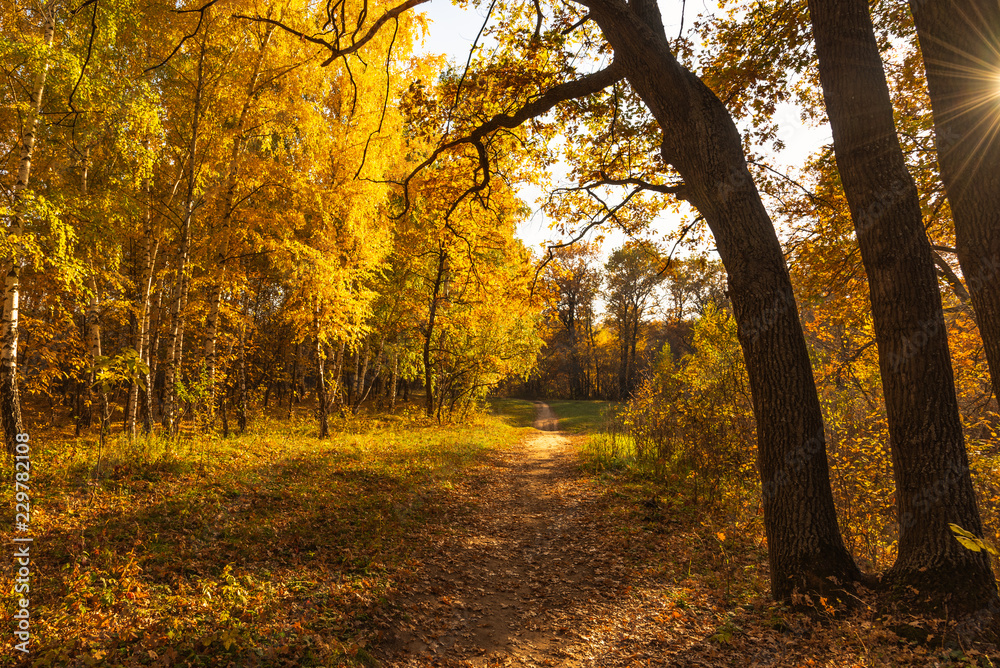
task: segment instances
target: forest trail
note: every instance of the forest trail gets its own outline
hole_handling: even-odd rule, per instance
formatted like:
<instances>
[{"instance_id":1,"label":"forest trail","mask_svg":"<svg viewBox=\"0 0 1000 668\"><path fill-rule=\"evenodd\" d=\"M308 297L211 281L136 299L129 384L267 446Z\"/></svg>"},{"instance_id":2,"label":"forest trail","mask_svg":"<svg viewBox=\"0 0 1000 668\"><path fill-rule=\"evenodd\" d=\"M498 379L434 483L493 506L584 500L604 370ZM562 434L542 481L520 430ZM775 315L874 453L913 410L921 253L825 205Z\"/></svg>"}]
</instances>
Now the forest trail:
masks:
<instances>
[{"instance_id":1,"label":"forest trail","mask_svg":"<svg viewBox=\"0 0 1000 668\"><path fill-rule=\"evenodd\" d=\"M602 503L600 490L579 471L577 455L568 437L558 430L558 420L546 404L538 403L535 427L538 431L517 447L502 454L497 466L467 490L476 506L469 516L456 519L451 535L439 539L422 560L417 584L398 601L403 613L384 630L383 645L376 651L385 666L564 666L611 665L605 661L594 662L595 647L587 633L594 620L610 616L607 607L626 587L626 571L616 553L626 547L620 539L615 551L607 526L594 526L604 514L593 510Z\"/></svg>"}]
</instances>

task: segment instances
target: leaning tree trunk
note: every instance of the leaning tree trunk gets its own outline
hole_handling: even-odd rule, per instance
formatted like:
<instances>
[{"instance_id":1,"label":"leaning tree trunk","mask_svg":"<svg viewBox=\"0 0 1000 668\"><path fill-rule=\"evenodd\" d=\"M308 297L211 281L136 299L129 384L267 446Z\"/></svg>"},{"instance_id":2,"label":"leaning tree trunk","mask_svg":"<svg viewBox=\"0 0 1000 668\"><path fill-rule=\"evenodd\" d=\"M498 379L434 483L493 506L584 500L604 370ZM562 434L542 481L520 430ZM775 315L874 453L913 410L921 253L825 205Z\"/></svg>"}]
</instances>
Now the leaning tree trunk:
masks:
<instances>
[{"instance_id":1,"label":"leaning tree trunk","mask_svg":"<svg viewBox=\"0 0 1000 668\"><path fill-rule=\"evenodd\" d=\"M712 230L728 276L730 294L751 387L758 438L758 463L763 489L764 524L768 541L772 594L779 599L789 598L795 590L833 593L862 576L841 539L830 484L823 422L810 362L785 261L776 233L747 167L738 130L723 104L697 76L679 64L671 51L656 4L650 0L635 0L627 5L616 0L594 0L586 4L614 51L616 64L656 118L663 134L662 157L679 171L685 183L682 195L696 206Z\"/></svg>"},{"instance_id":2,"label":"leaning tree trunk","mask_svg":"<svg viewBox=\"0 0 1000 668\"><path fill-rule=\"evenodd\" d=\"M995 582L986 554L973 552L958 544L948 526L952 522L980 535L982 526L969 470L938 283L931 247L924 230L918 190L906 166L894 125L893 110L867 0L808 0L827 112L832 128L837 165L851 211L868 280L894 469L899 536L898 557L883 584L909 599L919 590L919 601L953 614L978 609L997 599Z\"/></svg>"},{"instance_id":3,"label":"leaning tree trunk","mask_svg":"<svg viewBox=\"0 0 1000 668\"><path fill-rule=\"evenodd\" d=\"M935 127L938 161L955 224L956 249L983 341L995 396L1000 401L1000 138L997 131L997 58L1000 29L1000 5L994 0L911 0L910 4L923 56Z\"/></svg>"},{"instance_id":4,"label":"leaning tree trunk","mask_svg":"<svg viewBox=\"0 0 1000 668\"><path fill-rule=\"evenodd\" d=\"M5 286L0 325L0 418L3 425L6 449L13 454L18 434L24 431L20 403L17 374L17 355L19 328L20 259L15 248L5 262ZM17 179L12 189L13 214L8 224L8 236L15 242L24 233L22 217L23 193L28 186L45 83L49 66L48 52L53 45L55 28L55 7L46 4L43 31L46 52L33 85L28 114L20 140L20 152Z\"/></svg>"}]
</instances>

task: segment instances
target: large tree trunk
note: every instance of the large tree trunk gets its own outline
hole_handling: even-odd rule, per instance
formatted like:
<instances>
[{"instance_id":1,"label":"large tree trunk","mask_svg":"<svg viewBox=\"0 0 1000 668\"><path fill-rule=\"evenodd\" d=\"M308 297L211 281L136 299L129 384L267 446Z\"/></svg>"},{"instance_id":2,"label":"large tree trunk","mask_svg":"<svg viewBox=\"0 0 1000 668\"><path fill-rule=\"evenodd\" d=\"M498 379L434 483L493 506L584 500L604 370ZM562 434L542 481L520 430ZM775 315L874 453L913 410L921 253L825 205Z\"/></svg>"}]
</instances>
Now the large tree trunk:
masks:
<instances>
[{"instance_id":1,"label":"large tree trunk","mask_svg":"<svg viewBox=\"0 0 1000 668\"><path fill-rule=\"evenodd\" d=\"M969 471L938 284L931 248L924 230L918 192L904 160L895 129L892 104L866 0L808 0L826 106L832 129L837 165L852 214L869 286L894 468L899 529L898 557L885 582L892 590L910 597L911 587L920 592L918 597L952 613L979 608L996 598L996 587L987 555L966 550L955 539L947 524L954 523L981 535L981 522Z\"/></svg>"},{"instance_id":2,"label":"large tree trunk","mask_svg":"<svg viewBox=\"0 0 1000 668\"><path fill-rule=\"evenodd\" d=\"M13 256L6 258L4 267L6 276L2 312L0 316L0 400L0 420L3 424L6 450L13 455L17 435L24 431L20 403L17 374L17 353L19 333L20 260L15 251ZM49 66L48 52L53 44L55 28L55 6L47 3L42 9L44 15L43 34L45 53L32 89L29 111L20 140L20 152L17 179L12 190L13 214L8 224L8 236L16 240L23 232L22 212L23 192L28 186L45 83Z\"/></svg>"},{"instance_id":3,"label":"large tree trunk","mask_svg":"<svg viewBox=\"0 0 1000 668\"><path fill-rule=\"evenodd\" d=\"M841 537L831 492L822 417L809 358L785 262L776 233L747 167L738 131L723 104L698 77L680 65L671 52L657 7L651 0L635 0L629 5L612 0L595 0L586 3L614 51L615 62L655 117L663 133L662 157L679 171L685 183L684 196L697 207L712 230L728 276L730 294L751 387L758 438L758 465L762 482L764 517L768 543L772 594L779 599L788 598L795 590L833 593L861 576Z\"/></svg>"},{"instance_id":4,"label":"large tree trunk","mask_svg":"<svg viewBox=\"0 0 1000 668\"><path fill-rule=\"evenodd\" d=\"M995 396L1000 401L1000 138L997 131L997 58L1000 29L1000 5L994 0L910 0L924 61L934 120L939 164L955 224L956 250L983 340Z\"/></svg>"}]
</instances>

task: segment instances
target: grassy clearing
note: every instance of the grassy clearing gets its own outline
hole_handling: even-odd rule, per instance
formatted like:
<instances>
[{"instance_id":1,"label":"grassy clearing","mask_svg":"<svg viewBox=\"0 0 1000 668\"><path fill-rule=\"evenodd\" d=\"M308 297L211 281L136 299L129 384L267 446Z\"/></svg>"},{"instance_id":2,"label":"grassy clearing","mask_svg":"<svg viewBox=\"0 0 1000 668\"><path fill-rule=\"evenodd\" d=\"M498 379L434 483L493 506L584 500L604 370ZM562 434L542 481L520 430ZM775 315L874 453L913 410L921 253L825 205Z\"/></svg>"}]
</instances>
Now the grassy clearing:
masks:
<instances>
[{"instance_id":1,"label":"grassy clearing","mask_svg":"<svg viewBox=\"0 0 1000 668\"><path fill-rule=\"evenodd\" d=\"M559 418L560 429L577 434L595 434L601 432L605 425L605 415L609 408L613 406L613 402L605 401L587 401L558 400L547 402L551 408Z\"/></svg>"},{"instance_id":2,"label":"grassy clearing","mask_svg":"<svg viewBox=\"0 0 1000 668\"><path fill-rule=\"evenodd\" d=\"M321 666L370 662L365 649L369 618L418 567L411 556L416 536L444 513L464 511L451 490L494 448L517 440L524 431L496 416L483 416L466 426L435 426L408 420L348 422L327 442L314 439L312 423L262 425L259 433L226 440L205 436L170 443L162 440L114 441L99 453L96 444L81 440L53 442L37 436L32 442L32 662L33 666L126 666L155 665ZM16 659L9 634L0 648L0 664L9 665ZM0 586L12 592L11 571L6 568ZM15 506L11 488L3 493L4 508ZM5 599L6 613L13 613L14 596ZM11 463L3 463L3 476L12 479ZM3 541L13 538L4 526Z\"/></svg>"},{"instance_id":3,"label":"grassy clearing","mask_svg":"<svg viewBox=\"0 0 1000 668\"><path fill-rule=\"evenodd\" d=\"M535 403L531 401L519 399L494 399L490 400L490 407L492 412L509 424L516 427L531 427L535 420L537 411Z\"/></svg>"}]
</instances>

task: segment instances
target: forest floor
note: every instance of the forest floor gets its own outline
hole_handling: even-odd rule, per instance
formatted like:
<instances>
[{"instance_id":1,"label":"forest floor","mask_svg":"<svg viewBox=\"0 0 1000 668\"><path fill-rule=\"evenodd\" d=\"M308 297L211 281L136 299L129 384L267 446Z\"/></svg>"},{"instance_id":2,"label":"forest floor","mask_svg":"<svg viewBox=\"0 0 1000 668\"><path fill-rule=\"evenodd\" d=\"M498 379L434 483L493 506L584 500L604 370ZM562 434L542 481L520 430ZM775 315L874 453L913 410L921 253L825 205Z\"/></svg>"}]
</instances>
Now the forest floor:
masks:
<instances>
[{"instance_id":1,"label":"forest floor","mask_svg":"<svg viewBox=\"0 0 1000 668\"><path fill-rule=\"evenodd\" d=\"M424 419L415 404L392 415L340 416L329 439L319 440L307 405L292 419L260 418L253 431L227 439L193 432L178 440L113 440L100 447L92 434L74 439L54 429L33 431L31 445L31 653L17 653L9 624L0 640L0 667L322 667L539 666L590 667L646 666L701 667L1000 666L1000 658L980 650L943 647L933 621L879 614L866 605L849 614L822 607L808 615L770 602L766 552L759 515L714 508L682 481L595 466L584 454L606 406L596 401L541 404L507 399L462 424L442 425ZM0 571L3 618L9 621L15 607L13 558ZM0 501L13 514L15 490L7 485ZM0 526L0 541L12 550L13 526ZM922 645L905 639L924 632L936 634ZM0 475L13 479L13 463L1 462Z\"/></svg>"},{"instance_id":2,"label":"forest floor","mask_svg":"<svg viewBox=\"0 0 1000 668\"><path fill-rule=\"evenodd\" d=\"M384 617L374 655L386 666L610 666L999 666L991 652L938 648L905 640L901 627L926 625L925 619L876 616L870 607L847 615L829 608L804 615L766 601L766 551L752 536L728 538L687 506L666 504L656 493L644 499L645 485L619 492L582 470L578 454L579 436L558 430L560 421L545 403L537 403L536 433L499 453L490 470L463 487L473 510L441 531L418 555L420 575L394 601L395 612Z\"/></svg>"}]
</instances>

